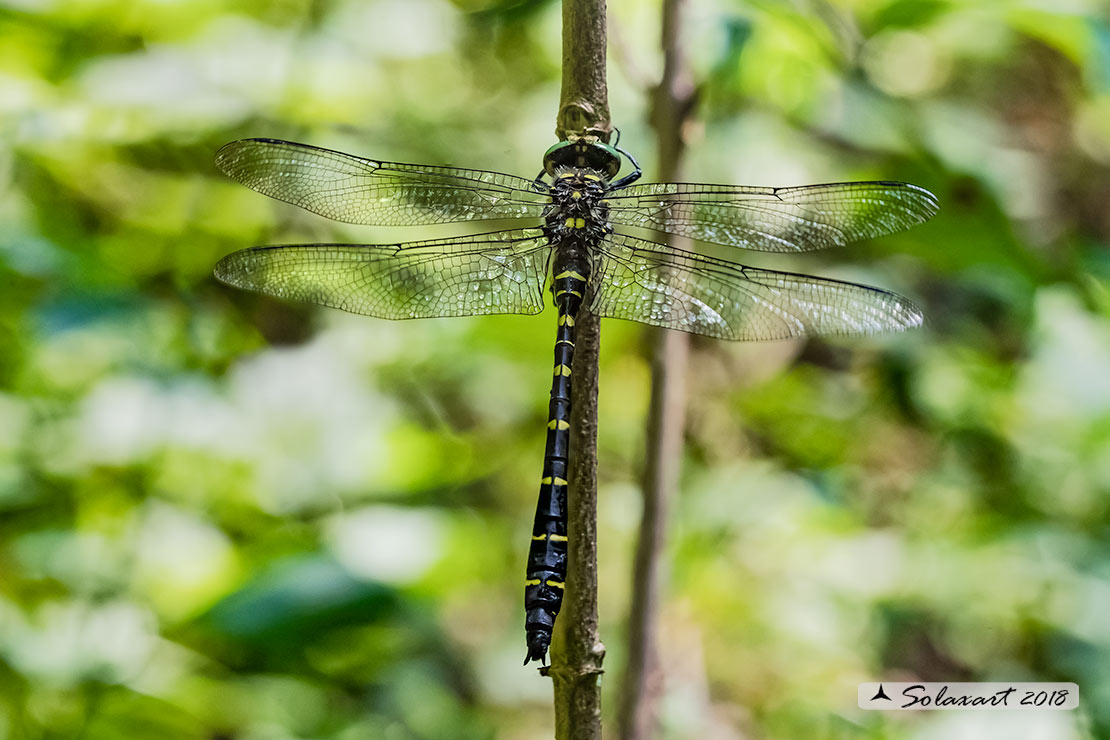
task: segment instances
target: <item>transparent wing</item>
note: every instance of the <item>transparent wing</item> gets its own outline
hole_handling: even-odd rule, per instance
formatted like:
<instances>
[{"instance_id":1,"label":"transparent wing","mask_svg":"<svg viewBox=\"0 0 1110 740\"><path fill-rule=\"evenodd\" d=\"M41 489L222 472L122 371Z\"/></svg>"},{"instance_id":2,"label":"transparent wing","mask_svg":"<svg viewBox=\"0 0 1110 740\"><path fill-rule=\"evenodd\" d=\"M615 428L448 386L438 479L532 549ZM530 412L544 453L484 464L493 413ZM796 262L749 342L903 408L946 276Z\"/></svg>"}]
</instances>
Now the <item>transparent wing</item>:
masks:
<instances>
[{"instance_id":1,"label":"transparent wing","mask_svg":"<svg viewBox=\"0 0 1110 740\"><path fill-rule=\"evenodd\" d=\"M937 199L929 191L910 184L894 182L853 182L779 188L676 183L660 183L635 185L608 195L612 223L648 228L708 242L760 251L779 252L802 252L842 246L852 242L901 231L928 220L938 211Z\"/></svg>"},{"instance_id":2,"label":"transparent wing","mask_svg":"<svg viewBox=\"0 0 1110 740\"><path fill-rule=\"evenodd\" d=\"M596 250L591 281L595 289L589 309L601 317L618 318L718 338L733 340L767 340L801 336L863 334L917 327L923 322L923 313L907 299L880 289L835 280L743 266L675 249L665 245L622 235L609 235Z\"/></svg>"},{"instance_id":3,"label":"transparent wing","mask_svg":"<svg viewBox=\"0 0 1110 740\"><path fill-rule=\"evenodd\" d=\"M256 191L338 221L360 224L389 225L427 224L486 219L541 216L550 197L533 189L531 180L501 173L454 168L382 162L297 143L267 139L246 139L227 144L216 154L216 164L223 172Z\"/></svg>"},{"instance_id":4,"label":"transparent wing","mask_svg":"<svg viewBox=\"0 0 1110 740\"><path fill-rule=\"evenodd\" d=\"M390 245L327 244L257 247L233 253L222 259L215 267L216 278L233 286L287 299L308 302L375 317L391 319L422 318L510 313L535 314L543 310L543 291L551 244L538 228Z\"/></svg>"}]
</instances>

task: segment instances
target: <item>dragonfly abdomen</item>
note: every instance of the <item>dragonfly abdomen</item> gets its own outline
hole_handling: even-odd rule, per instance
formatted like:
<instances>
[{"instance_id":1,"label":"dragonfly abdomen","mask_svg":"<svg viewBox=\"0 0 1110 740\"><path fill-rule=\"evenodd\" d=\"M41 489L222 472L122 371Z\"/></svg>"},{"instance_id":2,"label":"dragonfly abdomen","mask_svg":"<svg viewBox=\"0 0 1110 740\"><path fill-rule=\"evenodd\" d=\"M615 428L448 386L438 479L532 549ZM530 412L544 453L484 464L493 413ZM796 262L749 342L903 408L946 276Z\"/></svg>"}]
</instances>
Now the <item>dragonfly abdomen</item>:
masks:
<instances>
[{"instance_id":1,"label":"dragonfly abdomen","mask_svg":"<svg viewBox=\"0 0 1110 740\"><path fill-rule=\"evenodd\" d=\"M552 286L558 311L558 321L543 470L529 553L525 584L526 632L528 648L525 664L532 660L543 661L548 649L555 620L562 604L567 568L567 510L568 464L570 442L571 384L575 334L575 322L585 294L589 272L589 263L579 251L572 247L557 251Z\"/></svg>"}]
</instances>

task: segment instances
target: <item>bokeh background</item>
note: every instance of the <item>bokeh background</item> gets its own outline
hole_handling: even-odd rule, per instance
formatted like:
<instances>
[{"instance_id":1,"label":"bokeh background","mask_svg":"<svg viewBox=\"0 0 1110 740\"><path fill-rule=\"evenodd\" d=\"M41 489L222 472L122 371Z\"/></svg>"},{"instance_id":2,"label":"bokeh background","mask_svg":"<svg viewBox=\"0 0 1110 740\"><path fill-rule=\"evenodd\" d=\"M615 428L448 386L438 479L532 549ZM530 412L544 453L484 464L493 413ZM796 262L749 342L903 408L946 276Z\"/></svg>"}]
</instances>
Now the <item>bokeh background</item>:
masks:
<instances>
[{"instance_id":1,"label":"bokeh background","mask_svg":"<svg viewBox=\"0 0 1110 740\"><path fill-rule=\"evenodd\" d=\"M220 144L248 135L287 138L380 158L496 169L532 177L553 137L560 73L559 3L482 0L6 0L0 8L0 740L326 740L547 737L552 730L550 682L523 668L521 582L544 441L554 314L390 323L243 294L215 283L210 266L230 251L261 243L394 241L448 235L457 229L343 227L256 194L220 176L211 161ZM694 341L681 489L671 508L663 629L665 738L1087 738L1110 737L1110 10L1095 1L691 2L685 36L699 94L685 171L691 181L779 185L854 179L906 179L935 191L943 210L929 225L842 252L794 257L788 268L869 282L912 296L926 308L929 326L900 336L740 345ZM600 414L601 629L607 653L606 710L611 711L621 677L649 380L646 329L611 320L603 324ZM1081 710L1051 713L864 713L855 707L856 683L873 680L1073 680L1081 686ZM657 2L611 0L609 83L614 121L651 176L655 146L647 110L661 64Z\"/></svg>"}]
</instances>

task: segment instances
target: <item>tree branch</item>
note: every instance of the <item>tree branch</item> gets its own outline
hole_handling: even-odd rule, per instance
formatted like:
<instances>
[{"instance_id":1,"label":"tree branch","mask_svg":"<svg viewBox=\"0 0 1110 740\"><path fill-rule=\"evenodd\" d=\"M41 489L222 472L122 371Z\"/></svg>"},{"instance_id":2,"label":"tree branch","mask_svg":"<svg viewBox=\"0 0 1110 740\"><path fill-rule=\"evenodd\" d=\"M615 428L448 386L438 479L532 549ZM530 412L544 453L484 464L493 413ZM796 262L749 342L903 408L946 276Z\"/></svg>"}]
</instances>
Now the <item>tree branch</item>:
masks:
<instances>
[{"instance_id":1,"label":"tree branch","mask_svg":"<svg viewBox=\"0 0 1110 740\"><path fill-rule=\"evenodd\" d=\"M648 740L656 735L663 682L657 655L657 618L660 583L660 561L665 541L667 504L677 484L683 439L688 335L662 329L654 331L652 353L653 379L646 442L642 516L635 555L628 632L628 660L620 697L619 736L622 740ZM661 82L654 91L652 121L657 133L661 181L679 180L684 143L683 130L694 101L694 87L685 61L685 50L681 42L681 22L686 0L664 0L662 31L664 66Z\"/></svg>"},{"instance_id":2,"label":"tree branch","mask_svg":"<svg viewBox=\"0 0 1110 740\"><path fill-rule=\"evenodd\" d=\"M598 633L596 503L597 499L596 458L598 366L600 344L599 319L583 309L578 314L573 373L575 384L571 424L572 430L568 535L568 573L564 603L557 625L549 674L553 680L557 740L601 740L601 708L600 679L605 652Z\"/></svg>"},{"instance_id":3,"label":"tree branch","mask_svg":"<svg viewBox=\"0 0 1110 740\"><path fill-rule=\"evenodd\" d=\"M556 134L562 141L570 134L590 134L599 136L603 141L608 141L611 128L607 94L606 71L606 0L564 0L562 8L563 38L561 99L557 122Z\"/></svg>"}]
</instances>

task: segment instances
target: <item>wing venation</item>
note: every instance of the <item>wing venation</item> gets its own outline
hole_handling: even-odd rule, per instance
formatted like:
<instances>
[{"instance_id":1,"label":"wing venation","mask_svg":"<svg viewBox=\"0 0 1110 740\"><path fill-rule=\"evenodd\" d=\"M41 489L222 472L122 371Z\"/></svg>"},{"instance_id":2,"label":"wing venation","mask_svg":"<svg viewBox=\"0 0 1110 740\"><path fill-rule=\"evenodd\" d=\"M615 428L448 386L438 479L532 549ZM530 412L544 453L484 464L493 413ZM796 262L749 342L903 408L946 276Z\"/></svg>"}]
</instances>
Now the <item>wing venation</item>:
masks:
<instances>
[{"instance_id":1,"label":"wing venation","mask_svg":"<svg viewBox=\"0 0 1110 740\"><path fill-rule=\"evenodd\" d=\"M703 241L758 251L781 252L800 252L831 248L908 229L931 218L939 210L935 196L925 189L905 183L876 181L826 184L783 188L675 183L654 183L630 186L608 196L611 221L616 224L641 227Z\"/></svg>"},{"instance_id":2,"label":"wing venation","mask_svg":"<svg viewBox=\"0 0 1110 740\"><path fill-rule=\"evenodd\" d=\"M222 259L215 268L216 278L231 285L281 298L318 304L370 316L389 319L423 318L513 313L534 314L544 310L543 289L551 246L539 229L528 229L390 245L323 244L257 247L236 252Z\"/></svg>"},{"instance_id":3,"label":"wing venation","mask_svg":"<svg viewBox=\"0 0 1110 740\"><path fill-rule=\"evenodd\" d=\"M835 280L734 264L616 233L603 240L593 264L593 295L589 309L598 316L623 319L728 340L768 340L804 336L869 334L882 331L903 330L923 324L923 312L905 297L877 288Z\"/></svg>"},{"instance_id":4,"label":"wing venation","mask_svg":"<svg viewBox=\"0 0 1110 740\"><path fill-rule=\"evenodd\" d=\"M329 218L348 223L392 226L541 216L550 198L532 187L532 181L504 173L446 167L385 162L293 142L267 139L246 139L226 144L216 155L217 166L230 177L259 192Z\"/></svg>"}]
</instances>

